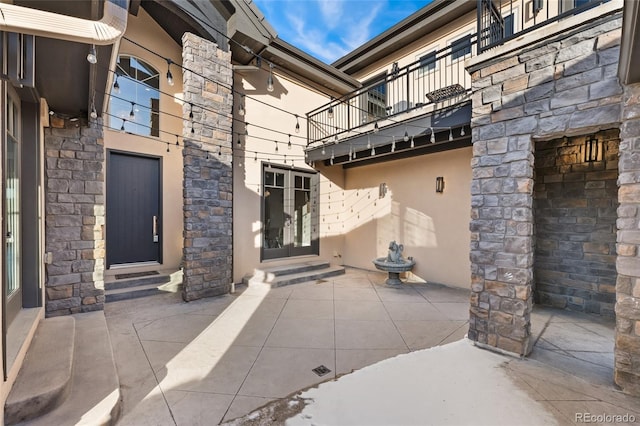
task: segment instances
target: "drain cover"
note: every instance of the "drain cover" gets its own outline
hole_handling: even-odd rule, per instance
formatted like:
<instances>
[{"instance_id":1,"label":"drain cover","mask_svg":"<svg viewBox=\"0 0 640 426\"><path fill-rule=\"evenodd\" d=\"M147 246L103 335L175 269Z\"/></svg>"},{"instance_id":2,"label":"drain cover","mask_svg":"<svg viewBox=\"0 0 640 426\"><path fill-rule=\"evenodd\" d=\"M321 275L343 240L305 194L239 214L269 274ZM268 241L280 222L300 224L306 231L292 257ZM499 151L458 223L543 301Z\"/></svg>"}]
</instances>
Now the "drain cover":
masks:
<instances>
[{"instance_id":1,"label":"drain cover","mask_svg":"<svg viewBox=\"0 0 640 426\"><path fill-rule=\"evenodd\" d=\"M319 376L322 376L327 374L331 372L332 371L325 366L323 365L320 366L313 369L311 370Z\"/></svg>"}]
</instances>

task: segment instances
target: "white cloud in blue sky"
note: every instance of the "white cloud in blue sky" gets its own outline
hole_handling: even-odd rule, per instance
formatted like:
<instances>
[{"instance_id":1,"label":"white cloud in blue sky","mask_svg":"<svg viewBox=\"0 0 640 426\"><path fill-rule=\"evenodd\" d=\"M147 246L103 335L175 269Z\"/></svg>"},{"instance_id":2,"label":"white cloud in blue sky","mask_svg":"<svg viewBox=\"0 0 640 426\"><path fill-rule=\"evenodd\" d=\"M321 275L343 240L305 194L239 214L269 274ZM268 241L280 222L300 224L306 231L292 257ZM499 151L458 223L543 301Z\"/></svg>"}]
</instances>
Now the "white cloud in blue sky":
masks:
<instances>
[{"instance_id":1,"label":"white cloud in blue sky","mask_svg":"<svg viewBox=\"0 0 640 426\"><path fill-rule=\"evenodd\" d=\"M282 39L325 62L330 63L343 56L392 26L427 4L433 0L253 0Z\"/></svg>"}]
</instances>

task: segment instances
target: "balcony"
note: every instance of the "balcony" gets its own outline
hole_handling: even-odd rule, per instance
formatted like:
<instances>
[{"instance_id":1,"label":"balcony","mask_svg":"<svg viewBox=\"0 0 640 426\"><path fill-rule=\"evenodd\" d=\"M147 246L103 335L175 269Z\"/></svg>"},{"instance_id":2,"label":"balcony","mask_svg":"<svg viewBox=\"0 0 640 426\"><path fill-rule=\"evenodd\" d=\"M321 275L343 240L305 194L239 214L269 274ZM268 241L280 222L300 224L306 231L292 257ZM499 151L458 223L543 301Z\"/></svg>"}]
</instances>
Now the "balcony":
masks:
<instances>
[{"instance_id":1,"label":"balcony","mask_svg":"<svg viewBox=\"0 0 640 426\"><path fill-rule=\"evenodd\" d=\"M480 53L503 44L510 40L549 24L586 11L605 3L610 0L477 0L478 52Z\"/></svg>"},{"instance_id":2,"label":"balcony","mask_svg":"<svg viewBox=\"0 0 640 426\"><path fill-rule=\"evenodd\" d=\"M446 48L426 55L401 69L395 63L390 72L360 89L330 102L307 114L308 145L306 150L308 162L323 161L327 164L359 165L466 145L470 145L470 127L471 109L470 104L471 78L464 66L464 61L474 55L476 49L475 36L470 35L461 38Z\"/></svg>"}]
</instances>

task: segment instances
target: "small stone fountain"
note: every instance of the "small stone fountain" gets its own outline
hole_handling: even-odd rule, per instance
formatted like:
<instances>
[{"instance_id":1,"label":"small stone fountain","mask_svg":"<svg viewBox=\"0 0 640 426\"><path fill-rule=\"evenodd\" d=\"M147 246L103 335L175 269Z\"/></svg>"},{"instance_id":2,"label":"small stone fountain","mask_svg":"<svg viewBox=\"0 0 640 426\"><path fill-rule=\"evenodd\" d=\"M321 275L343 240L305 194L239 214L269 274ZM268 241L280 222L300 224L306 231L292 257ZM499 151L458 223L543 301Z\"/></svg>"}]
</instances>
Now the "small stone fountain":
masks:
<instances>
[{"instance_id":1,"label":"small stone fountain","mask_svg":"<svg viewBox=\"0 0 640 426\"><path fill-rule=\"evenodd\" d=\"M406 260L403 258L402 253L404 248L402 244L397 244L396 241L392 241L389 245L388 256L379 258L372 260L376 268L382 271L388 272L388 278L385 283L390 286L398 286L402 284L399 275L400 273L410 271L415 264L415 260L411 256Z\"/></svg>"}]
</instances>

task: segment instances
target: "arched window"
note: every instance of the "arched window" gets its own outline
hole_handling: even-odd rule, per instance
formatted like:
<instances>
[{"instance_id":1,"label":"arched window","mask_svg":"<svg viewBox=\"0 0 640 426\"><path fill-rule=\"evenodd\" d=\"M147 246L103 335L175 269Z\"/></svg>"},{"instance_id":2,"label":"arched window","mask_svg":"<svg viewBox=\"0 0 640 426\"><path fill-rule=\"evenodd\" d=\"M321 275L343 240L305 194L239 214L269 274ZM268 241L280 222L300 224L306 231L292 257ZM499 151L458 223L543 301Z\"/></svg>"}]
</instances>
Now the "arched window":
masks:
<instances>
[{"instance_id":1,"label":"arched window","mask_svg":"<svg viewBox=\"0 0 640 426\"><path fill-rule=\"evenodd\" d=\"M151 66L142 60L129 56L119 56L116 68L116 78L110 100L111 128L124 128L125 132L149 136L159 136L159 73Z\"/></svg>"}]
</instances>

